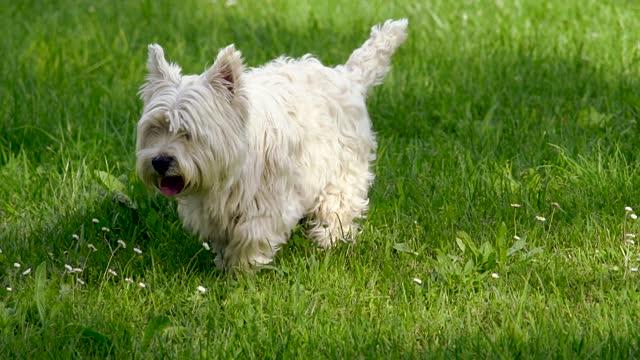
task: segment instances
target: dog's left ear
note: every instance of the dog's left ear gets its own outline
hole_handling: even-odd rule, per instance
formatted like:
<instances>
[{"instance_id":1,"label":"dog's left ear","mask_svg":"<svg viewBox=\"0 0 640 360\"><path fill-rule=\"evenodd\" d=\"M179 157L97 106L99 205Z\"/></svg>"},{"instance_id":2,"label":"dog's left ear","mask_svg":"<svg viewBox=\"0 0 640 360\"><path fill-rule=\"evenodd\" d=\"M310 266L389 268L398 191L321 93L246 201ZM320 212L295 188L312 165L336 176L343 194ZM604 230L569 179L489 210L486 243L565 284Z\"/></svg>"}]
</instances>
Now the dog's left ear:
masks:
<instances>
[{"instance_id":1,"label":"dog's left ear","mask_svg":"<svg viewBox=\"0 0 640 360\"><path fill-rule=\"evenodd\" d=\"M235 94L240 83L240 78L244 68L242 56L240 52L236 50L234 45L232 44L223 49L220 50L214 63L205 73L205 77L207 82L212 85L222 85L233 94Z\"/></svg>"}]
</instances>

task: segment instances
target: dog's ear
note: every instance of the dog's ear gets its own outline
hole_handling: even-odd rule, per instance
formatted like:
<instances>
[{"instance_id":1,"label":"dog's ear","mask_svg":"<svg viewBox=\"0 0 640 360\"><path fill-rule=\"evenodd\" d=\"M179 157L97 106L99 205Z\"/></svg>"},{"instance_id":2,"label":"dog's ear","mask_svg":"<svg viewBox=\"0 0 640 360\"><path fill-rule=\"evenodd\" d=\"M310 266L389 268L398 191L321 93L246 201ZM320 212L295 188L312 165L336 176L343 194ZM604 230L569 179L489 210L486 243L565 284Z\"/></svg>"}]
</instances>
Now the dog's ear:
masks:
<instances>
[{"instance_id":1,"label":"dog's ear","mask_svg":"<svg viewBox=\"0 0 640 360\"><path fill-rule=\"evenodd\" d=\"M234 45L232 44L223 49L220 50L214 63L205 73L205 78L208 83L212 85L216 84L223 86L233 94L235 94L240 84L240 77L243 71L243 60L240 52L236 50Z\"/></svg>"},{"instance_id":2,"label":"dog's ear","mask_svg":"<svg viewBox=\"0 0 640 360\"><path fill-rule=\"evenodd\" d=\"M181 69L178 65L168 63L164 56L164 52L161 46L157 44L150 44L148 47L148 56L147 67L148 71L145 84L140 89L139 94L144 102L147 103L160 86L179 83Z\"/></svg>"},{"instance_id":3,"label":"dog's ear","mask_svg":"<svg viewBox=\"0 0 640 360\"><path fill-rule=\"evenodd\" d=\"M169 65L165 58L163 49L160 45L156 44L150 44L148 47L148 58L147 67L149 76L157 77L157 79L166 79L168 74L167 73L170 66Z\"/></svg>"}]
</instances>

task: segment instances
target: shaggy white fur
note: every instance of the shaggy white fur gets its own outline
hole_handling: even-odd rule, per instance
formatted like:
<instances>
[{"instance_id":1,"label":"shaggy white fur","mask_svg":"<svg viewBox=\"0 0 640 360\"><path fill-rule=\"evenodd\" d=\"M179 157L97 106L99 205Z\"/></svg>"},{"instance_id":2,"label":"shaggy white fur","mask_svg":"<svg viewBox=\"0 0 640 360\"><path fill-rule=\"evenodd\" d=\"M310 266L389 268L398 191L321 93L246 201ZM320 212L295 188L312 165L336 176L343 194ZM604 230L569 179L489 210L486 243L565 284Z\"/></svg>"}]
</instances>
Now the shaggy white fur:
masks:
<instances>
[{"instance_id":1,"label":"shaggy white fur","mask_svg":"<svg viewBox=\"0 0 640 360\"><path fill-rule=\"evenodd\" d=\"M177 199L179 216L186 227L214 246L217 266L224 269L242 268L269 263L280 246L287 241L292 230L301 219L306 217L309 236L321 247L331 247L338 240L353 240L357 231L356 221L368 208L367 192L374 178L370 166L375 157L376 144L365 102L368 91L382 80L389 70L392 53L406 40L407 19L403 19L372 27L370 38L350 56L346 64L329 69L309 54L299 59L281 57L259 68L245 69L240 53L231 45L221 50L212 66L201 75L181 75L180 67L165 60L163 49L158 45L149 45L148 74L140 93L145 106L137 130L137 171L143 182Z\"/></svg>"}]
</instances>

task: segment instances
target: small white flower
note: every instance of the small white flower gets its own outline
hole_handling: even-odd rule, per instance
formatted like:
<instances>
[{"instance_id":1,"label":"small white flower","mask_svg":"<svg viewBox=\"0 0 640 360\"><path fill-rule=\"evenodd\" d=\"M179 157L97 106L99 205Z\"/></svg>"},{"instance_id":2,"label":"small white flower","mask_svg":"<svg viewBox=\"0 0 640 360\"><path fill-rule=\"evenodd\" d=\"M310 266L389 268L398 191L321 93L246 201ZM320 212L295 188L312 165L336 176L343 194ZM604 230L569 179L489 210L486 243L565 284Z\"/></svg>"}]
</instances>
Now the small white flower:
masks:
<instances>
[{"instance_id":1,"label":"small white flower","mask_svg":"<svg viewBox=\"0 0 640 360\"><path fill-rule=\"evenodd\" d=\"M207 242L203 242L202 244L204 248L208 251L210 251L210 247L208 243Z\"/></svg>"},{"instance_id":2,"label":"small white flower","mask_svg":"<svg viewBox=\"0 0 640 360\"><path fill-rule=\"evenodd\" d=\"M95 251L93 252L97 251L97 249L93 244L89 243L87 246L93 251Z\"/></svg>"},{"instance_id":3,"label":"small white flower","mask_svg":"<svg viewBox=\"0 0 640 360\"><path fill-rule=\"evenodd\" d=\"M80 239L78 235L77 234L73 234L71 235L72 239L77 240L79 240Z\"/></svg>"},{"instance_id":4,"label":"small white flower","mask_svg":"<svg viewBox=\"0 0 640 360\"><path fill-rule=\"evenodd\" d=\"M140 248L135 247L134 246L133 251L138 254L142 254L142 250L138 249Z\"/></svg>"},{"instance_id":5,"label":"small white flower","mask_svg":"<svg viewBox=\"0 0 640 360\"><path fill-rule=\"evenodd\" d=\"M624 235L626 236L624 237L632 239L636 238L636 235L632 233L628 233Z\"/></svg>"},{"instance_id":6,"label":"small white flower","mask_svg":"<svg viewBox=\"0 0 640 360\"><path fill-rule=\"evenodd\" d=\"M133 283L134 282L132 278L127 277L126 279L125 277L125 281L129 283Z\"/></svg>"},{"instance_id":7,"label":"small white flower","mask_svg":"<svg viewBox=\"0 0 640 360\"><path fill-rule=\"evenodd\" d=\"M538 221L543 222L547 221L546 220L546 218L541 216L536 215L535 219Z\"/></svg>"},{"instance_id":8,"label":"small white flower","mask_svg":"<svg viewBox=\"0 0 640 360\"><path fill-rule=\"evenodd\" d=\"M202 286L198 286L197 288L197 292L198 291L203 294L206 293L207 289Z\"/></svg>"},{"instance_id":9,"label":"small white flower","mask_svg":"<svg viewBox=\"0 0 640 360\"><path fill-rule=\"evenodd\" d=\"M497 279L500 277L497 273L492 273L491 276L492 278Z\"/></svg>"},{"instance_id":10,"label":"small white flower","mask_svg":"<svg viewBox=\"0 0 640 360\"><path fill-rule=\"evenodd\" d=\"M560 208L560 204L556 202L551 202L550 206L551 205L553 207Z\"/></svg>"},{"instance_id":11,"label":"small white flower","mask_svg":"<svg viewBox=\"0 0 640 360\"><path fill-rule=\"evenodd\" d=\"M73 271L73 267L67 264L64 265L65 269L69 272L72 272Z\"/></svg>"},{"instance_id":12,"label":"small white flower","mask_svg":"<svg viewBox=\"0 0 640 360\"><path fill-rule=\"evenodd\" d=\"M511 207L516 208L520 208L521 206L522 205L517 203L514 203L510 204Z\"/></svg>"},{"instance_id":13,"label":"small white flower","mask_svg":"<svg viewBox=\"0 0 640 360\"><path fill-rule=\"evenodd\" d=\"M84 285L85 283L82 279L78 278L76 278L76 282L80 284L80 285Z\"/></svg>"},{"instance_id":14,"label":"small white flower","mask_svg":"<svg viewBox=\"0 0 640 360\"><path fill-rule=\"evenodd\" d=\"M10 292L13 290L11 287L6 287L6 290Z\"/></svg>"},{"instance_id":15,"label":"small white flower","mask_svg":"<svg viewBox=\"0 0 640 360\"><path fill-rule=\"evenodd\" d=\"M99 221L97 218L93 218L92 221L92 222L96 224L100 222Z\"/></svg>"},{"instance_id":16,"label":"small white flower","mask_svg":"<svg viewBox=\"0 0 640 360\"><path fill-rule=\"evenodd\" d=\"M126 248L126 243L121 239L120 238L117 242L121 247Z\"/></svg>"},{"instance_id":17,"label":"small white flower","mask_svg":"<svg viewBox=\"0 0 640 360\"><path fill-rule=\"evenodd\" d=\"M139 282L138 285L142 288L146 288L146 284L142 282Z\"/></svg>"},{"instance_id":18,"label":"small white flower","mask_svg":"<svg viewBox=\"0 0 640 360\"><path fill-rule=\"evenodd\" d=\"M521 240L521 239L518 235L514 235L513 238L515 240Z\"/></svg>"},{"instance_id":19,"label":"small white flower","mask_svg":"<svg viewBox=\"0 0 640 360\"><path fill-rule=\"evenodd\" d=\"M633 212L630 216L630 217L632 220L636 220L637 219L637 215L634 213Z\"/></svg>"},{"instance_id":20,"label":"small white flower","mask_svg":"<svg viewBox=\"0 0 640 360\"><path fill-rule=\"evenodd\" d=\"M13 266L16 268L20 268L21 266L21 264L16 262L15 264L14 262Z\"/></svg>"},{"instance_id":21,"label":"small white flower","mask_svg":"<svg viewBox=\"0 0 640 360\"><path fill-rule=\"evenodd\" d=\"M26 269L23 273L22 271L22 275L27 275L31 272L31 268Z\"/></svg>"},{"instance_id":22,"label":"small white flower","mask_svg":"<svg viewBox=\"0 0 640 360\"><path fill-rule=\"evenodd\" d=\"M626 243L630 245L634 245L635 243L635 241L630 239L625 240Z\"/></svg>"},{"instance_id":23,"label":"small white flower","mask_svg":"<svg viewBox=\"0 0 640 360\"><path fill-rule=\"evenodd\" d=\"M111 230L107 227L103 227L100 229L104 232L108 232Z\"/></svg>"},{"instance_id":24,"label":"small white flower","mask_svg":"<svg viewBox=\"0 0 640 360\"><path fill-rule=\"evenodd\" d=\"M83 269L81 268L74 268L70 271L74 273L79 273L83 272Z\"/></svg>"},{"instance_id":25,"label":"small white flower","mask_svg":"<svg viewBox=\"0 0 640 360\"><path fill-rule=\"evenodd\" d=\"M236 5L237 4L237 0L227 0L225 3L225 7L231 7Z\"/></svg>"},{"instance_id":26,"label":"small white flower","mask_svg":"<svg viewBox=\"0 0 640 360\"><path fill-rule=\"evenodd\" d=\"M0 249L0 254L2 254L2 249Z\"/></svg>"},{"instance_id":27,"label":"small white flower","mask_svg":"<svg viewBox=\"0 0 640 360\"><path fill-rule=\"evenodd\" d=\"M625 212L632 213L633 211L633 209L631 207L627 206L624 208Z\"/></svg>"},{"instance_id":28,"label":"small white flower","mask_svg":"<svg viewBox=\"0 0 640 360\"><path fill-rule=\"evenodd\" d=\"M417 278L413 278L412 281L417 284L420 285L423 283L421 279Z\"/></svg>"},{"instance_id":29,"label":"small white flower","mask_svg":"<svg viewBox=\"0 0 640 360\"><path fill-rule=\"evenodd\" d=\"M117 272L111 269L108 269L107 272L112 275L115 276L117 276Z\"/></svg>"},{"instance_id":30,"label":"small white flower","mask_svg":"<svg viewBox=\"0 0 640 360\"><path fill-rule=\"evenodd\" d=\"M629 269L631 270L629 271L636 272L638 271L638 267L633 267Z\"/></svg>"}]
</instances>

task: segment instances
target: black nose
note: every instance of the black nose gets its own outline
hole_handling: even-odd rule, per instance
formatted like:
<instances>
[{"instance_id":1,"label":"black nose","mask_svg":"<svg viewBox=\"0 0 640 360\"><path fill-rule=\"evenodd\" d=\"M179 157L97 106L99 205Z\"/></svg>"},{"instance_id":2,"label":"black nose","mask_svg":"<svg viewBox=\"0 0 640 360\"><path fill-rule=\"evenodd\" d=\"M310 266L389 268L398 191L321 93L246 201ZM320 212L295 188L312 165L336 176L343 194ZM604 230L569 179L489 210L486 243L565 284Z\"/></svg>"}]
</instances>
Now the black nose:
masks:
<instances>
[{"instance_id":1,"label":"black nose","mask_svg":"<svg viewBox=\"0 0 640 360\"><path fill-rule=\"evenodd\" d=\"M171 156L161 155L152 159L152 165L155 170L161 175L164 176L174 161L175 159Z\"/></svg>"}]
</instances>

